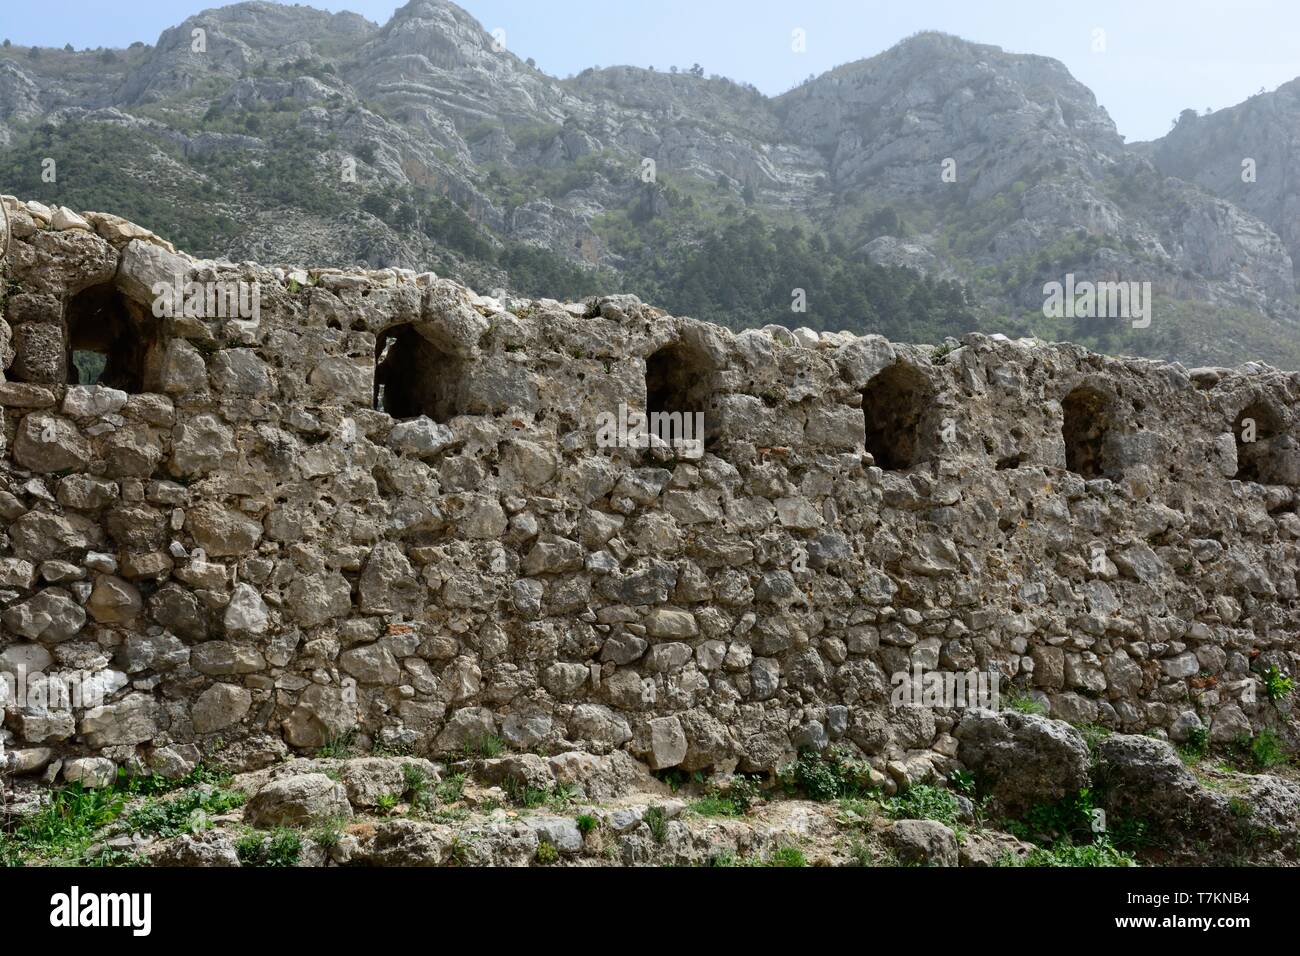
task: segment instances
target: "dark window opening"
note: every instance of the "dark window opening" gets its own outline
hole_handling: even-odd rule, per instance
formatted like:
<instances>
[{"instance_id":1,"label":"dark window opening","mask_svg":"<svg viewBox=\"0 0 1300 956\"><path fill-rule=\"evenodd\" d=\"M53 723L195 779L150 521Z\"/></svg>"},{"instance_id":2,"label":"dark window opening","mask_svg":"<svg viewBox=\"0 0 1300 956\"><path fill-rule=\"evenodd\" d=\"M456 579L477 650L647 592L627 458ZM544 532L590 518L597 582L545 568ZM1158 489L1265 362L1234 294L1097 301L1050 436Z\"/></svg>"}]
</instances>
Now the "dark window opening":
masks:
<instances>
[{"instance_id":1,"label":"dark window opening","mask_svg":"<svg viewBox=\"0 0 1300 956\"><path fill-rule=\"evenodd\" d=\"M132 393L147 391L146 373L151 357L160 347L157 320L141 307L122 296L112 284L102 284L87 289L70 298L65 311L67 383L75 385L101 385Z\"/></svg>"},{"instance_id":2,"label":"dark window opening","mask_svg":"<svg viewBox=\"0 0 1300 956\"><path fill-rule=\"evenodd\" d=\"M682 429L691 428L688 437L683 430L680 437L705 438L715 425L708 413L712 407L715 370L709 358L700 350L682 342L678 342L661 349L646 359L646 416L681 416L662 420L669 422L675 430L681 422ZM695 426L699 419L692 418L687 422L687 416L701 415L706 432L705 436L697 435Z\"/></svg>"},{"instance_id":3,"label":"dark window opening","mask_svg":"<svg viewBox=\"0 0 1300 956\"><path fill-rule=\"evenodd\" d=\"M862 393L865 428L864 444L877 466L885 470L907 470L925 459L924 450L927 444L923 439L921 425L933 405L933 393L922 373L909 366L899 362L872 378Z\"/></svg>"},{"instance_id":4,"label":"dark window opening","mask_svg":"<svg viewBox=\"0 0 1300 956\"><path fill-rule=\"evenodd\" d=\"M446 353L420 334L413 325L405 324L387 330L379 336L376 346L376 364L374 382L374 407L397 419L411 419L425 416L438 423L445 423L460 414L460 392L465 374L464 361Z\"/></svg>"},{"instance_id":5,"label":"dark window opening","mask_svg":"<svg viewBox=\"0 0 1300 956\"><path fill-rule=\"evenodd\" d=\"M1108 466L1106 442L1111 425L1110 402L1101 392L1085 386L1077 388L1066 397L1062 404L1064 416L1063 429L1067 469L1089 480L1107 477L1111 470Z\"/></svg>"},{"instance_id":6,"label":"dark window opening","mask_svg":"<svg viewBox=\"0 0 1300 956\"><path fill-rule=\"evenodd\" d=\"M1277 413L1264 402L1256 402L1243 409L1234 423L1238 468L1235 476L1238 480L1266 484L1284 484L1278 465L1278 446L1282 441L1281 433L1282 423Z\"/></svg>"}]
</instances>

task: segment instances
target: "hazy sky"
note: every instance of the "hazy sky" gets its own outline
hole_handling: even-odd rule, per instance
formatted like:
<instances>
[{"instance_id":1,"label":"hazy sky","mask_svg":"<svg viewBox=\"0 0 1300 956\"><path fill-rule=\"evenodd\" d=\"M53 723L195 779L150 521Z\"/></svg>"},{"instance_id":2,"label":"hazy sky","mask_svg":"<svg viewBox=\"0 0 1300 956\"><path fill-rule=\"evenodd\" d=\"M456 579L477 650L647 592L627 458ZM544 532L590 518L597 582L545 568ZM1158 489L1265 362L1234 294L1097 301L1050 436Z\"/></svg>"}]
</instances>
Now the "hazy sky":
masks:
<instances>
[{"instance_id":1,"label":"hazy sky","mask_svg":"<svg viewBox=\"0 0 1300 956\"><path fill-rule=\"evenodd\" d=\"M488 29L504 28L508 47L552 74L566 76L592 65L688 66L698 62L708 71L751 83L767 93L780 93L815 73L877 53L918 30L939 29L1015 51L1056 57L1095 92L1130 142L1163 135L1182 108L1220 109L1300 76L1300 0L977 0L550 0L462 0L461 4ZM38 0L0 0L0 35L23 45L125 46L138 39L152 44L162 30L205 8L227 5L219 0ZM396 0L316 0L310 5L331 10L352 10L382 24L401 3ZM807 52L792 52L791 37L794 29L806 31ZM1104 52L1094 51L1098 31L1104 31Z\"/></svg>"}]
</instances>

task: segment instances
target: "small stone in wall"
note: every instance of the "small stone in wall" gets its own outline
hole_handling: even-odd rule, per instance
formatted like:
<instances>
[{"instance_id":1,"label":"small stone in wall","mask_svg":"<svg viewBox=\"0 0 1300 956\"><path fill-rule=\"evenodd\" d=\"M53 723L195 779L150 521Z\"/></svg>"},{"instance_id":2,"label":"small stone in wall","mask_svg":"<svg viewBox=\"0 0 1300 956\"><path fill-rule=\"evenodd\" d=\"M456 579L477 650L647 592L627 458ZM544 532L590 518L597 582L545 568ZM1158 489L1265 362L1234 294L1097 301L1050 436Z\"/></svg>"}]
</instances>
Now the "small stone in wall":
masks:
<instances>
[{"instance_id":1,"label":"small stone in wall","mask_svg":"<svg viewBox=\"0 0 1300 956\"><path fill-rule=\"evenodd\" d=\"M224 613L223 622L228 635L234 637L257 637L267 632L270 620L269 611L259 592L250 585L241 583L236 586Z\"/></svg>"},{"instance_id":2,"label":"small stone in wall","mask_svg":"<svg viewBox=\"0 0 1300 956\"><path fill-rule=\"evenodd\" d=\"M681 764L687 755L688 741L679 720L675 717L654 718L648 722L648 745L646 749L646 760L652 769L667 769Z\"/></svg>"},{"instance_id":3,"label":"small stone in wall","mask_svg":"<svg viewBox=\"0 0 1300 956\"><path fill-rule=\"evenodd\" d=\"M192 709L191 718L196 733L205 734L224 729L242 720L247 714L251 706L252 698L250 693L244 688L229 684L219 683L211 686L199 696Z\"/></svg>"},{"instance_id":4,"label":"small stone in wall","mask_svg":"<svg viewBox=\"0 0 1300 956\"><path fill-rule=\"evenodd\" d=\"M62 407L62 413L70 418L87 420L100 418L120 412L127 403L129 396L126 392L104 386L72 386L68 388Z\"/></svg>"},{"instance_id":5,"label":"small stone in wall","mask_svg":"<svg viewBox=\"0 0 1300 956\"><path fill-rule=\"evenodd\" d=\"M79 726L79 732L84 735L91 746L101 748L106 746L145 743L152 740L158 733L158 705L151 696L141 693L133 693L123 700L88 711Z\"/></svg>"},{"instance_id":6,"label":"small stone in wall","mask_svg":"<svg viewBox=\"0 0 1300 956\"><path fill-rule=\"evenodd\" d=\"M424 458L433 458L456 442L455 433L445 425L435 423L429 418L422 416L413 420L395 424L390 433L387 444L394 450Z\"/></svg>"},{"instance_id":7,"label":"small stone in wall","mask_svg":"<svg viewBox=\"0 0 1300 956\"><path fill-rule=\"evenodd\" d=\"M97 623L112 624L126 623L137 617L143 609L143 601L139 590L129 582L110 574L102 574L97 577L86 608Z\"/></svg>"},{"instance_id":8,"label":"small stone in wall","mask_svg":"<svg viewBox=\"0 0 1300 956\"><path fill-rule=\"evenodd\" d=\"M116 765L109 758L87 757L70 760L64 763L62 772L64 781L69 784L80 784L87 789L97 789L110 786L116 779Z\"/></svg>"},{"instance_id":9,"label":"small stone in wall","mask_svg":"<svg viewBox=\"0 0 1300 956\"><path fill-rule=\"evenodd\" d=\"M242 556L252 551L262 538L263 530L261 523L239 512L216 503L204 502L186 512L185 528L192 534L196 543L208 556L215 557Z\"/></svg>"},{"instance_id":10,"label":"small stone in wall","mask_svg":"<svg viewBox=\"0 0 1300 956\"><path fill-rule=\"evenodd\" d=\"M68 592L60 588L48 588L32 598L5 610L3 614L3 622L7 628L23 636L49 644L56 644L70 639L80 632L86 621L86 613L72 598Z\"/></svg>"},{"instance_id":11,"label":"small stone in wall","mask_svg":"<svg viewBox=\"0 0 1300 956\"><path fill-rule=\"evenodd\" d=\"M84 468L89 462L91 452L89 444L73 424L66 419L44 412L37 412L25 416L19 425L14 446L14 458L22 466L36 472L45 473Z\"/></svg>"},{"instance_id":12,"label":"small stone in wall","mask_svg":"<svg viewBox=\"0 0 1300 956\"><path fill-rule=\"evenodd\" d=\"M435 748L437 753L452 753L462 751L466 746L479 743L483 738L493 736L496 732L495 718L491 711L484 708L464 708L453 713L447 724L437 738Z\"/></svg>"},{"instance_id":13,"label":"small stone in wall","mask_svg":"<svg viewBox=\"0 0 1300 956\"><path fill-rule=\"evenodd\" d=\"M653 638L667 640L692 638L698 635L698 625L693 614L687 611L668 608L657 608L645 618L646 633Z\"/></svg>"}]
</instances>

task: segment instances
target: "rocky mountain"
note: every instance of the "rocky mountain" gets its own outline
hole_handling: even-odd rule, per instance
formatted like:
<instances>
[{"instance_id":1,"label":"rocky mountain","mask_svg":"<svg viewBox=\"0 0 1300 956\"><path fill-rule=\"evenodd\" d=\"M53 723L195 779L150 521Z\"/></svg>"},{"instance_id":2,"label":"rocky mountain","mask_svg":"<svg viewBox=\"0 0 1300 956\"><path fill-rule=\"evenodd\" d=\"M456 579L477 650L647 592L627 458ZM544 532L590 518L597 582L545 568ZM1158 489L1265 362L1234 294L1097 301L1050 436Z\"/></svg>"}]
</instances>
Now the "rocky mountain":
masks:
<instances>
[{"instance_id":1,"label":"rocky mountain","mask_svg":"<svg viewBox=\"0 0 1300 956\"><path fill-rule=\"evenodd\" d=\"M1300 78L1271 93L1261 92L1240 105L1202 116L1191 110L1183 111L1173 131L1144 150L1161 172L1197 184L1258 218L1283 239L1294 262L1300 263Z\"/></svg>"},{"instance_id":2,"label":"rocky mountain","mask_svg":"<svg viewBox=\"0 0 1300 956\"><path fill-rule=\"evenodd\" d=\"M164 32L153 46L78 52L7 47L0 52L0 189L53 203L125 213L199 253L242 260L434 268L483 287L568 297L619 286L675 310L735 326L780 323L933 340L972 329L1027 334L1200 364L1259 358L1300 368L1300 310L1295 289L1300 240L1300 179L1296 175L1300 81L1210 117L1188 116L1160 142L1127 146L1093 95L1058 62L932 33L918 35L877 56L839 67L775 99L697 67L686 69L593 68L566 80L549 76L501 45L464 11L445 0L412 0L381 27L353 14L255 1L204 12ZM1043 286L1073 273L1081 280L1151 282L1156 304L1149 329L1121 321L1045 319ZM1242 154L1257 160L1257 182L1240 182Z\"/></svg>"}]
</instances>

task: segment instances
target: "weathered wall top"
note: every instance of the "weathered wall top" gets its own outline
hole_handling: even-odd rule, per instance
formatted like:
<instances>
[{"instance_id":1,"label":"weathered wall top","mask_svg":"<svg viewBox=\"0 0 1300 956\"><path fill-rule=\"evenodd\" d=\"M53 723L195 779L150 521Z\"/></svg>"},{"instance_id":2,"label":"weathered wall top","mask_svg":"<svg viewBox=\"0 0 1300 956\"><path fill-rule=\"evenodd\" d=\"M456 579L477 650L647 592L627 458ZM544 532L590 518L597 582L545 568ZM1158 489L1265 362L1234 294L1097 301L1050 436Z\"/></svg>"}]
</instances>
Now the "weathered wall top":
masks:
<instances>
[{"instance_id":1,"label":"weathered wall top","mask_svg":"<svg viewBox=\"0 0 1300 956\"><path fill-rule=\"evenodd\" d=\"M0 672L87 671L106 697L98 708L8 702L3 732L23 771L74 779L92 756L174 770L218 750L229 763L252 767L342 736L439 755L496 735L516 749L627 749L654 767L772 769L802 747L838 742L861 751L881 771L919 779L944 770L953 753L953 708L890 705L895 677L921 668L1001 674L1003 693L1034 695L1058 717L1180 737L1204 723L1219 740L1271 725L1295 742L1288 716L1257 689L1268 666L1297 670L1300 449L1294 440L1300 377L1261 366L1203 370L975 333L941 348L775 327L735 333L615 295L576 303L484 297L431 273L318 271L194 261L144 229L112 216L8 201L13 223L0 332L5 459L0 479ZM704 450L603 446L621 410L704 414Z\"/></svg>"}]
</instances>

